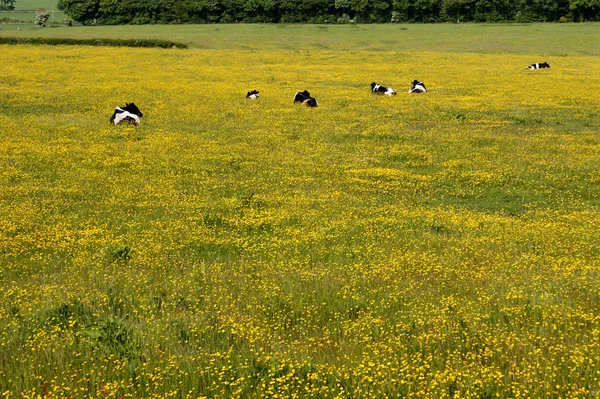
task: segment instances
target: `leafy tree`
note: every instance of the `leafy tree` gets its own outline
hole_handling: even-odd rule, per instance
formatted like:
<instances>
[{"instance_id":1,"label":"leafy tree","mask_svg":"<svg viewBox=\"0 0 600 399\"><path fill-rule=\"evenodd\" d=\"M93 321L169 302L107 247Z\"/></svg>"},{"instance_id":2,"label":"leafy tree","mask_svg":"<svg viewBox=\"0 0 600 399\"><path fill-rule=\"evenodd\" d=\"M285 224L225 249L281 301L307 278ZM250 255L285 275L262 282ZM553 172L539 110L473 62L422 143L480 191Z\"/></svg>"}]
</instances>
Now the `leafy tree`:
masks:
<instances>
[{"instance_id":1,"label":"leafy tree","mask_svg":"<svg viewBox=\"0 0 600 399\"><path fill-rule=\"evenodd\" d=\"M475 0L442 0L442 5L441 14L442 20L447 21L472 21L475 8Z\"/></svg>"},{"instance_id":2,"label":"leafy tree","mask_svg":"<svg viewBox=\"0 0 600 399\"><path fill-rule=\"evenodd\" d=\"M477 0L474 4L474 11L473 20L477 22L493 22L511 20L515 17L516 10L515 9L515 4L510 0Z\"/></svg>"},{"instance_id":3,"label":"leafy tree","mask_svg":"<svg viewBox=\"0 0 600 399\"><path fill-rule=\"evenodd\" d=\"M87 24L99 18L98 10L99 11L100 0L59 0L58 5L59 10L62 10L75 21L80 23Z\"/></svg>"},{"instance_id":4,"label":"leafy tree","mask_svg":"<svg viewBox=\"0 0 600 399\"><path fill-rule=\"evenodd\" d=\"M0 0L0 10L13 11L14 11L15 7L14 6L15 0Z\"/></svg>"},{"instance_id":5,"label":"leafy tree","mask_svg":"<svg viewBox=\"0 0 600 399\"><path fill-rule=\"evenodd\" d=\"M129 14L127 14L122 6L123 2L116 0L100 0L98 8L98 16L102 23L111 24L125 24L130 23L131 19Z\"/></svg>"},{"instance_id":6,"label":"leafy tree","mask_svg":"<svg viewBox=\"0 0 600 399\"><path fill-rule=\"evenodd\" d=\"M332 21L341 23L350 21L363 22L415 22L464 21L489 22L500 21L558 21L562 16L574 20L600 20L600 0L126 0L59 0L59 8L64 10L73 20L85 24L94 23L117 24L181 23L256 22L319 22ZM1 4L13 4L15 0L0 0Z\"/></svg>"},{"instance_id":7,"label":"leafy tree","mask_svg":"<svg viewBox=\"0 0 600 399\"><path fill-rule=\"evenodd\" d=\"M569 7L573 20L578 21L583 21L587 20L596 21L600 20L600 0L570 0Z\"/></svg>"},{"instance_id":8,"label":"leafy tree","mask_svg":"<svg viewBox=\"0 0 600 399\"><path fill-rule=\"evenodd\" d=\"M280 16L280 3L276 0L241 0L242 6L239 18L247 22L279 22ZM224 0L224 5L228 4Z\"/></svg>"},{"instance_id":9,"label":"leafy tree","mask_svg":"<svg viewBox=\"0 0 600 399\"><path fill-rule=\"evenodd\" d=\"M435 22L441 20L442 0L394 0L393 5L393 10L397 12L397 16L403 22Z\"/></svg>"}]
</instances>

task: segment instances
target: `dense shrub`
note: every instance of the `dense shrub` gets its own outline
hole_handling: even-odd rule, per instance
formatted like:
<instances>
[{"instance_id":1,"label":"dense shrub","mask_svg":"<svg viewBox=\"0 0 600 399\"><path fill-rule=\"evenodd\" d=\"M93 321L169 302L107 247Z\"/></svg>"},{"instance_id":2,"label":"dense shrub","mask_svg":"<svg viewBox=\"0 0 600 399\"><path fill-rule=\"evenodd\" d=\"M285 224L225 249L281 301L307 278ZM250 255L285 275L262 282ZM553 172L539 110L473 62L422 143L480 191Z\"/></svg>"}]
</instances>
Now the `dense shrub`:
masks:
<instances>
[{"instance_id":1,"label":"dense shrub","mask_svg":"<svg viewBox=\"0 0 600 399\"><path fill-rule=\"evenodd\" d=\"M14 6L15 0L0 0L0 11L14 11L15 7Z\"/></svg>"},{"instance_id":2,"label":"dense shrub","mask_svg":"<svg viewBox=\"0 0 600 399\"><path fill-rule=\"evenodd\" d=\"M34 23L39 26L41 27L45 27L47 22L48 21L50 17L50 13L45 10L37 10L34 16Z\"/></svg>"},{"instance_id":3,"label":"dense shrub","mask_svg":"<svg viewBox=\"0 0 600 399\"><path fill-rule=\"evenodd\" d=\"M182 43L165 40L149 39L105 39L101 38L83 39L59 38L36 38L14 37L0 37L0 44L30 44L53 45L81 45L100 46L123 47L148 47L171 48L178 48L183 49L187 48L187 45Z\"/></svg>"},{"instance_id":4,"label":"dense shrub","mask_svg":"<svg viewBox=\"0 0 600 399\"><path fill-rule=\"evenodd\" d=\"M482 22L514 21L518 22L539 21L558 21L563 16L571 21L600 20L600 0L594 0L180 0L133 0L125 3L113 0L60 0L57 6L74 20L83 24L125 24L182 23L285 22L285 23L322 21L346 23L350 20L362 23L471 21Z\"/></svg>"}]
</instances>

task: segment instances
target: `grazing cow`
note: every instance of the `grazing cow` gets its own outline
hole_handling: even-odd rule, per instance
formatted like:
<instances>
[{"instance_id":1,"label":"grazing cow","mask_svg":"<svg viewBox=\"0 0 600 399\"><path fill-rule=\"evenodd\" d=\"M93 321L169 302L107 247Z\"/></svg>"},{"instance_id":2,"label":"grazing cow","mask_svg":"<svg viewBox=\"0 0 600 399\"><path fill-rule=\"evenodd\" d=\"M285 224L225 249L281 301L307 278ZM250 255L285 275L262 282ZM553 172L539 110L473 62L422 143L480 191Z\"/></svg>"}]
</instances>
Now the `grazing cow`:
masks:
<instances>
[{"instance_id":1,"label":"grazing cow","mask_svg":"<svg viewBox=\"0 0 600 399\"><path fill-rule=\"evenodd\" d=\"M139 118L143 116L142 112L139 109L134 103L126 103L126 107L116 107L114 112L109 121L115 125L127 120L129 123L133 123L139 126L140 124L140 120Z\"/></svg>"},{"instance_id":2,"label":"grazing cow","mask_svg":"<svg viewBox=\"0 0 600 399\"><path fill-rule=\"evenodd\" d=\"M537 63L529 65L526 69L533 69L531 70L546 68L550 68L550 65L546 62L542 63Z\"/></svg>"},{"instance_id":3,"label":"grazing cow","mask_svg":"<svg viewBox=\"0 0 600 399\"><path fill-rule=\"evenodd\" d=\"M418 80L414 80L412 84L412 88L410 89L409 89L408 93L424 93L427 91L423 83L424 82L419 82Z\"/></svg>"},{"instance_id":4,"label":"grazing cow","mask_svg":"<svg viewBox=\"0 0 600 399\"><path fill-rule=\"evenodd\" d=\"M255 99L259 98L259 91L255 90L251 90L253 91L248 91L246 95L246 99Z\"/></svg>"},{"instance_id":5,"label":"grazing cow","mask_svg":"<svg viewBox=\"0 0 600 399\"><path fill-rule=\"evenodd\" d=\"M371 85L372 93L380 94L384 94L390 96L395 95L397 94L395 90L391 88L387 88L378 84L372 81Z\"/></svg>"},{"instance_id":6,"label":"grazing cow","mask_svg":"<svg viewBox=\"0 0 600 399\"><path fill-rule=\"evenodd\" d=\"M318 103L316 99L310 96L310 93L306 90L302 91L304 92L297 92L294 97L294 103L298 102L301 103L305 104L310 107L317 107Z\"/></svg>"}]
</instances>

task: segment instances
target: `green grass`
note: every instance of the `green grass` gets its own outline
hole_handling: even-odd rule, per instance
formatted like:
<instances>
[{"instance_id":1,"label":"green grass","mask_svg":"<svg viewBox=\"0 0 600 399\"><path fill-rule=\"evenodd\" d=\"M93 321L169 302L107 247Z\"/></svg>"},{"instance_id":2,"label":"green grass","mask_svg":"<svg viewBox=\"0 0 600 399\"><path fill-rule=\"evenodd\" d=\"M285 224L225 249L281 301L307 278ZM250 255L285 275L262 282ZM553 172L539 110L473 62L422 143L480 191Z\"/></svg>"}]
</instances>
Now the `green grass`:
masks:
<instances>
[{"instance_id":1,"label":"green grass","mask_svg":"<svg viewBox=\"0 0 600 399\"><path fill-rule=\"evenodd\" d=\"M19 11L20 10L29 10L27 11L42 9L46 10L51 11L54 4L54 10L57 11L57 6L58 0L15 0L15 10Z\"/></svg>"},{"instance_id":2,"label":"green grass","mask_svg":"<svg viewBox=\"0 0 600 399\"><path fill-rule=\"evenodd\" d=\"M6 12L0 11L0 19L6 19L15 20L25 22L32 24L28 29L35 29L33 23L35 12L31 11L31 12L18 11L12 12ZM60 23L66 18L65 14L62 12L55 11L54 16L54 21ZM11 27L9 23L4 22L0 22L0 25L2 25L2 30L6 30L17 29L16 27ZM49 22L52 23L52 17L51 15ZM23 29L22 25L19 29Z\"/></svg>"},{"instance_id":3,"label":"green grass","mask_svg":"<svg viewBox=\"0 0 600 399\"><path fill-rule=\"evenodd\" d=\"M47 0L17 0L15 3L15 12L6 12L0 11L0 19L7 18L14 20L31 23L33 25L35 10L44 9L52 14L53 4L54 6L54 20L51 14L49 22L53 22L53 21L61 23L66 18L65 14L57 9L57 1ZM2 26L2 30L11 30L24 29L23 26L19 27L10 26L9 24L0 22Z\"/></svg>"},{"instance_id":4,"label":"green grass","mask_svg":"<svg viewBox=\"0 0 600 399\"><path fill-rule=\"evenodd\" d=\"M370 51L374 52L399 51L463 52L489 54L533 54L543 56L559 56L577 54L598 56L600 37L600 24L596 23L580 24L449 24L427 25L423 24L355 25L268 25L178 25L71 27L23 31L22 36L35 36L85 38L148 38L165 39L187 43L193 48L204 49L237 49L254 51L269 50L291 50Z\"/></svg>"}]
</instances>

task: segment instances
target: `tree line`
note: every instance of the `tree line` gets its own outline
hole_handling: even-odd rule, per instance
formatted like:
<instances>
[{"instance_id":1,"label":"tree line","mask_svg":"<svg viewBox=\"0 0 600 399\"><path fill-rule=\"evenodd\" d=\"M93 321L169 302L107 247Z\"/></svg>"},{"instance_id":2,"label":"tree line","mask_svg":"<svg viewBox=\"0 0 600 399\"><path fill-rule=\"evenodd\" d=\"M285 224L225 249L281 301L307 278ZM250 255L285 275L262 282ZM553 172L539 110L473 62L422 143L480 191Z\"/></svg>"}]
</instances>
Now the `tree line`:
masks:
<instances>
[{"instance_id":1,"label":"tree line","mask_svg":"<svg viewBox=\"0 0 600 399\"><path fill-rule=\"evenodd\" d=\"M0 11L14 11L15 7L14 6L15 0L0 0Z\"/></svg>"},{"instance_id":2,"label":"tree line","mask_svg":"<svg viewBox=\"0 0 600 399\"><path fill-rule=\"evenodd\" d=\"M451 22L461 21L488 22L513 21L518 22L551 21L600 21L600 0L128 0L60 0L57 6L75 21L84 24L222 23L324 23Z\"/></svg>"}]
</instances>

